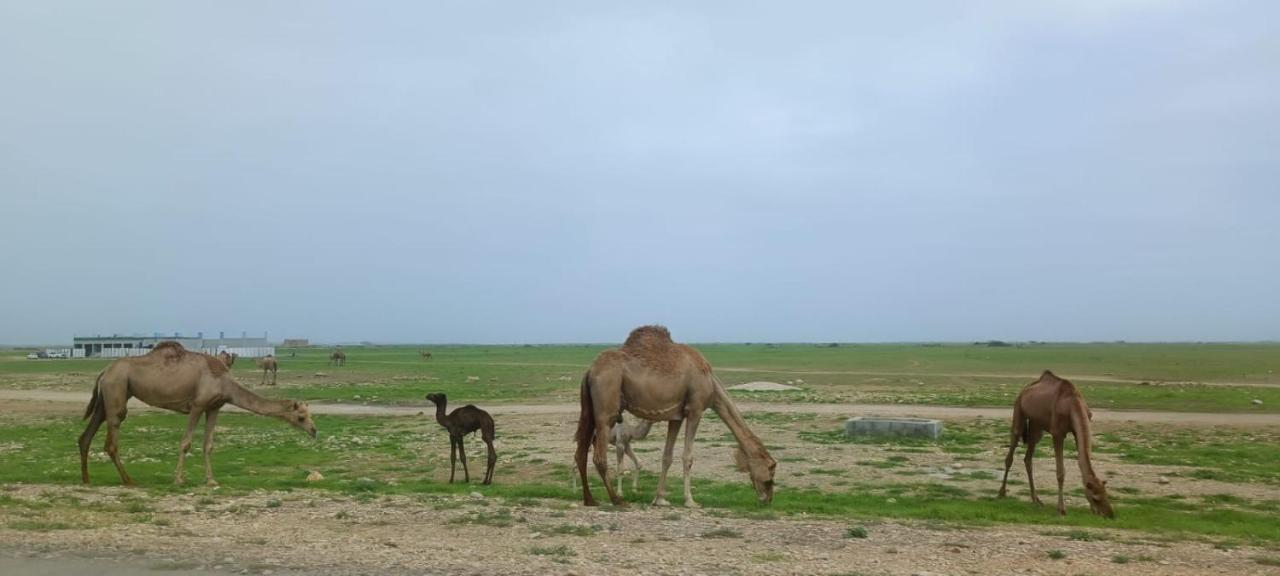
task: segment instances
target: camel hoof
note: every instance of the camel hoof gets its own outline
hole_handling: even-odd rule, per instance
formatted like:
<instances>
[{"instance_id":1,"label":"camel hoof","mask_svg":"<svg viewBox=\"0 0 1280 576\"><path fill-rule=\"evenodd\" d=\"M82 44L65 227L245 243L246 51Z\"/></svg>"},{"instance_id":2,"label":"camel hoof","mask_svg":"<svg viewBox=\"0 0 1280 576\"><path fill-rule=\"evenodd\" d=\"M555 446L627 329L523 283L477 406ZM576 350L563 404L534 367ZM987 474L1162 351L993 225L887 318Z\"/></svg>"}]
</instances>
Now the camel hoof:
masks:
<instances>
[{"instance_id":1,"label":"camel hoof","mask_svg":"<svg viewBox=\"0 0 1280 576\"><path fill-rule=\"evenodd\" d=\"M212 479L208 479L206 482L206 486L209 487L216 488L220 486L218 482Z\"/></svg>"},{"instance_id":2,"label":"camel hoof","mask_svg":"<svg viewBox=\"0 0 1280 576\"><path fill-rule=\"evenodd\" d=\"M687 500L685 503L685 508L698 509L702 507L701 505L692 500Z\"/></svg>"},{"instance_id":3,"label":"camel hoof","mask_svg":"<svg viewBox=\"0 0 1280 576\"><path fill-rule=\"evenodd\" d=\"M657 498L652 502L652 506L659 507L670 507L671 505L666 499L662 498Z\"/></svg>"},{"instance_id":4,"label":"camel hoof","mask_svg":"<svg viewBox=\"0 0 1280 576\"><path fill-rule=\"evenodd\" d=\"M185 479L180 477L176 478L174 482L175 486L181 486L185 484Z\"/></svg>"},{"instance_id":5,"label":"camel hoof","mask_svg":"<svg viewBox=\"0 0 1280 576\"><path fill-rule=\"evenodd\" d=\"M590 507L594 507L598 506L598 504L596 500L592 499L589 499L584 501L584 506Z\"/></svg>"}]
</instances>

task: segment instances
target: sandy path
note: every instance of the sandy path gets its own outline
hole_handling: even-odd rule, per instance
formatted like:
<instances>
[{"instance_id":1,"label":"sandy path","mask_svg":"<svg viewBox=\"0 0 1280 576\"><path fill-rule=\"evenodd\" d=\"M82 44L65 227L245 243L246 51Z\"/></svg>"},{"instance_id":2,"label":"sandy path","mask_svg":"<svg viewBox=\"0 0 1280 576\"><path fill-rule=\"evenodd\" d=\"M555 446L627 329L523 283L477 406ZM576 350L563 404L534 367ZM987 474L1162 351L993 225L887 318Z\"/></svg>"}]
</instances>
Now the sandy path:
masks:
<instances>
[{"instance_id":1,"label":"sandy path","mask_svg":"<svg viewBox=\"0 0 1280 576\"><path fill-rule=\"evenodd\" d=\"M903 416L946 419L1009 418L1010 409L917 405L849 404L833 403L768 403L744 402L739 405L744 411L859 416ZM1095 409L1093 421L1119 422L1162 423L1201 426L1280 426L1280 414L1175 412L1157 411L1128 411ZM427 406L399 406L332 403L313 403L311 407L314 414L343 415L372 415L401 416L413 415L432 409ZM88 399L86 393L36 390L0 390L0 401L53 402L74 405L74 411L82 410ZM495 414L531 415L576 414L579 409L577 404L564 403L560 404L486 404L484 408ZM130 409L152 409L136 400L131 400Z\"/></svg>"}]
</instances>

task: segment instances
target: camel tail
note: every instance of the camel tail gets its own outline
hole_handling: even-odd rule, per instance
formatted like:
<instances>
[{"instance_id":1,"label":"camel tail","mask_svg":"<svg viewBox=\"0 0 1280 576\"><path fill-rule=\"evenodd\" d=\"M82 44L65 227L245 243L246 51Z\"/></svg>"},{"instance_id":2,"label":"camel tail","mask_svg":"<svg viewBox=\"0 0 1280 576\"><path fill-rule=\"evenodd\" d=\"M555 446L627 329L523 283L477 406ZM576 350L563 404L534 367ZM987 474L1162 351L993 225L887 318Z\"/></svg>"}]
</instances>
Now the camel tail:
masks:
<instances>
[{"instance_id":1,"label":"camel tail","mask_svg":"<svg viewBox=\"0 0 1280 576\"><path fill-rule=\"evenodd\" d=\"M590 377L589 372L583 376L580 395L581 400L580 417L577 430L575 436L580 452L584 452L586 447L590 446L594 439L595 429L594 408L590 390Z\"/></svg>"},{"instance_id":2,"label":"camel tail","mask_svg":"<svg viewBox=\"0 0 1280 576\"><path fill-rule=\"evenodd\" d=\"M1021 406L1021 398L1018 398L1015 402L1013 409L1012 426L1012 434L1011 443L1015 446L1020 441L1025 444L1029 444L1030 429L1029 420L1024 413Z\"/></svg>"},{"instance_id":3,"label":"camel tail","mask_svg":"<svg viewBox=\"0 0 1280 576\"><path fill-rule=\"evenodd\" d=\"M104 369L97 377L95 381L95 385L90 402L87 407L82 419L88 419L96 411L104 409L100 389L100 383L105 371Z\"/></svg>"}]
</instances>

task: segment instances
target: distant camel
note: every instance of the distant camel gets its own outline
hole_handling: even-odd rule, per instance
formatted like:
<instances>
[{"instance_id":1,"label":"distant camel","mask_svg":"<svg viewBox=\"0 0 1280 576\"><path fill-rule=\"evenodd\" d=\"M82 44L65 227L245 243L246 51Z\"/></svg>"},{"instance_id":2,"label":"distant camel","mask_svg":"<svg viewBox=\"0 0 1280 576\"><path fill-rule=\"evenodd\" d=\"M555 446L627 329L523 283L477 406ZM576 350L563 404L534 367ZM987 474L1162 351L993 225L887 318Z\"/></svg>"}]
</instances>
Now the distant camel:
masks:
<instances>
[{"instance_id":1,"label":"distant camel","mask_svg":"<svg viewBox=\"0 0 1280 576\"><path fill-rule=\"evenodd\" d=\"M256 395L235 382L225 364L212 356L185 350L178 342L166 341L158 344L145 356L117 359L98 375L93 394L84 416L89 422L79 441L82 481L89 484L88 455L91 441L104 420L108 426L105 448L125 485L134 483L125 470L119 456L118 444L119 428L127 413L127 401L134 396L149 405L190 415L186 430L182 438L175 477L176 485L185 482L185 457L190 448L193 432L201 415L205 415L204 456L206 484L216 486L210 462L218 411L228 403L260 415L278 418L314 437L317 431L310 417L308 405L291 400L269 400Z\"/></svg>"},{"instance_id":2,"label":"distant camel","mask_svg":"<svg viewBox=\"0 0 1280 576\"><path fill-rule=\"evenodd\" d=\"M770 503L773 496L776 463L758 437L752 433L705 358L693 348L673 342L667 329L660 326L643 326L632 331L620 349L601 352L584 376L580 392L581 410L576 434L577 448L575 459L582 482L584 504L596 506L587 481L587 453L594 446L594 462L613 504L624 505L613 485L607 464L607 444L614 424L625 410L642 419L668 422L668 431L654 505L669 505L665 498L666 476L672 460L674 446L682 423L687 420L683 461L685 506L697 507L692 495L690 474L693 462L693 445L703 412L710 406L728 427L740 446L734 457L740 468L748 472L760 503Z\"/></svg>"},{"instance_id":3,"label":"distant camel","mask_svg":"<svg viewBox=\"0 0 1280 576\"><path fill-rule=\"evenodd\" d=\"M226 364L228 368L232 367L238 357L238 355L234 353L230 353L226 351L222 351L218 353L218 358L222 360Z\"/></svg>"},{"instance_id":4,"label":"distant camel","mask_svg":"<svg viewBox=\"0 0 1280 576\"><path fill-rule=\"evenodd\" d=\"M1010 443L1005 462L1004 478L998 495L1005 498L1008 475L1019 442L1025 442L1027 446L1024 459L1032 501L1043 506L1036 493L1032 472L1033 458L1036 445L1046 430L1051 435L1055 451L1058 498L1057 510L1060 515L1067 515L1063 494L1064 472L1063 457L1065 438L1069 432L1075 437L1079 465L1087 499L1093 512L1107 518L1114 518L1114 512L1106 492L1106 482L1098 478L1091 465L1090 411L1083 397L1072 383L1045 370L1037 381L1025 387L1015 400Z\"/></svg>"},{"instance_id":5,"label":"distant camel","mask_svg":"<svg viewBox=\"0 0 1280 576\"><path fill-rule=\"evenodd\" d=\"M256 360L257 365L262 368L263 372L261 385L266 385L267 373L270 372L271 376L271 385L276 385L276 379L278 367L277 359L272 355L267 356Z\"/></svg>"},{"instance_id":6,"label":"distant camel","mask_svg":"<svg viewBox=\"0 0 1280 576\"><path fill-rule=\"evenodd\" d=\"M345 366L346 356L345 352L341 350L335 350L330 356L330 365Z\"/></svg>"},{"instance_id":7,"label":"distant camel","mask_svg":"<svg viewBox=\"0 0 1280 576\"><path fill-rule=\"evenodd\" d=\"M432 359L432 353L428 351L424 350L420 352L422 360L428 360Z\"/></svg>"},{"instance_id":8,"label":"distant camel","mask_svg":"<svg viewBox=\"0 0 1280 576\"><path fill-rule=\"evenodd\" d=\"M477 430L481 431L482 438L488 448L487 470L483 481L486 485L491 484L497 456L493 444L495 436L495 428L493 419L487 412L472 405L463 406L446 415L447 398L444 393L432 393L425 397L436 405L436 421L449 432L451 444L451 471L449 483L453 483L456 470L455 456L460 459L464 468L464 482L469 482L469 475L464 447L464 436Z\"/></svg>"}]
</instances>

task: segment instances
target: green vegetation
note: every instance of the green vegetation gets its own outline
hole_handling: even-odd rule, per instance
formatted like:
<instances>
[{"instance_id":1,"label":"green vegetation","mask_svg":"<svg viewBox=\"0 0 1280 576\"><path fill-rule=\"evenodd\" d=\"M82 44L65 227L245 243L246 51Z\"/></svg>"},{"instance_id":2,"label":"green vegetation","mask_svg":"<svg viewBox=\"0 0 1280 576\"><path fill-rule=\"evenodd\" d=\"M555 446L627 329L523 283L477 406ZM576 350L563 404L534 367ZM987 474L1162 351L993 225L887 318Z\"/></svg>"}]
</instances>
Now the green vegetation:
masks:
<instances>
[{"instance_id":1,"label":"green vegetation","mask_svg":"<svg viewBox=\"0 0 1280 576\"><path fill-rule=\"evenodd\" d=\"M703 532L701 535L702 538L741 538L742 534L741 531L727 527L719 527Z\"/></svg>"},{"instance_id":2,"label":"green vegetation","mask_svg":"<svg viewBox=\"0 0 1280 576\"><path fill-rule=\"evenodd\" d=\"M549 556L558 558L571 557L576 556L576 552L564 544L553 546L534 546L529 549L529 553L533 555L544 556Z\"/></svg>"},{"instance_id":3,"label":"green vegetation","mask_svg":"<svg viewBox=\"0 0 1280 576\"><path fill-rule=\"evenodd\" d=\"M395 494L410 495L448 515L457 525L510 526L525 522L521 508L537 503L567 506L579 496L566 485L568 456L535 449L502 453L517 463L498 466L496 485L447 484L447 442L424 441L424 434L443 434L422 417L316 416L321 436L315 441L273 420L235 413L222 415L214 465L223 488L215 493L198 484L173 487L173 468L185 416L139 410L127 420L121 442L125 463L142 489L118 500L88 502L66 495L34 498L0 493L0 525L16 530L45 531L122 522L182 525L178 517L155 512L151 496L194 493L195 509L238 514L270 514L269 509L304 504L286 493L311 488L344 500L370 502ZM1280 500L1254 500L1230 494L1157 498L1120 484L1111 488L1119 517L1109 522L1074 506L1066 518L1017 498L994 499L998 483L991 471L1003 463L992 451L1009 440L1006 419L948 422L944 439L848 438L835 429L823 431L812 413L748 412L752 427L796 430L808 448L837 449L846 444L871 446L885 453L861 461L862 465L889 469L902 482L858 481L865 469L802 465L808 451L783 452L778 493L772 508L760 508L748 483L695 480L695 492L709 515L764 520L803 514L861 522L885 518L929 521L940 527L1016 524L1046 528L1074 541L1109 537L1107 529L1133 530L1163 537L1280 546ZM1093 407L1280 412L1280 389L1106 382L1100 379L1264 383L1280 382L1272 372L1279 345L1052 345L1013 347L878 345L752 345L701 346L726 382L803 379L803 392L734 394L741 398L774 402L826 402L849 401L1007 406L1018 389L1047 366L1082 385ZM420 360L417 347L350 348L347 367L327 367L326 350L281 351L281 387L263 389L266 394L346 402L425 405L425 392L440 390L464 402L576 402L582 371L602 346L432 347L433 360ZM1155 466L1180 480L1280 485L1280 429L1194 429L1128 424L1097 434L1096 452L1133 464ZM79 464L73 441L84 427L78 419L36 415L0 415L0 485L77 485ZM0 388L39 387L84 390L106 360L28 360L0 355ZM986 482L934 482L917 469L938 452L967 464L952 477ZM117 473L100 451L100 434L89 469L95 485L118 485ZM602 527L566 523L533 528L550 535L591 536ZM222 496L275 491L259 504L226 506ZM628 501L641 506L652 497L653 474L644 474L639 492L628 490ZM799 474L826 476L822 490L787 486ZM717 527L702 537L740 538L739 530ZM188 478L202 478L200 457L188 458ZM255 382L251 363L235 369L244 383ZM854 525L844 536L865 538L866 528ZM682 509L663 514L664 521L685 518ZM306 483L310 471L323 472L323 481ZM350 512L338 511L334 517L356 524ZM1052 451L1042 446L1038 459L1052 459ZM479 491L485 498L458 498ZM731 442L725 434L708 442Z\"/></svg>"},{"instance_id":4,"label":"green vegetation","mask_svg":"<svg viewBox=\"0 0 1280 576\"><path fill-rule=\"evenodd\" d=\"M1048 557L1054 560L1059 560L1064 558L1067 556L1066 552L1058 549L1054 549L1047 552Z\"/></svg>"},{"instance_id":5,"label":"green vegetation","mask_svg":"<svg viewBox=\"0 0 1280 576\"><path fill-rule=\"evenodd\" d=\"M480 510L459 515L454 523L505 526L519 521L508 506L489 507L490 499L511 500L548 498L571 503L579 496L564 484L564 466L527 465L518 478L499 472L495 486L448 484L432 479L435 464L420 459L422 419L326 416L319 422L323 435L318 442L268 419L242 414L225 414L215 466L222 484L219 495L247 494L260 489L285 491L314 487L361 500L393 494L456 495L479 491L487 497L474 503ZM1244 542L1280 542L1280 524L1274 522L1276 503L1235 498L1189 499L1112 494L1120 516L1111 522L1074 507L1066 518L1057 516L1051 507L1035 507L1019 498L994 499L995 484L974 493L946 482L888 483L854 482L824 490L780 488L772 508L759 508L749 484L695 480L695 491L704 507L743 516L808 514L830 517L917 519L963 525L1020 524L1081 529L1081 535L1108 528L1146 531L1177 537L1227 538ZM81 423L52 417L35 423L5 427L5 441L20 443L23 449L0 452L0 484L37 483L70 486L78 484L78 454L67 445L80 431ZM138 495L184 493L194 488L172 486L174 449L180 438L184 416L164 413L141 413L129 419L122 444L130 471L143 489ZM40 521L49 510L79 509L84 505L68 500L31 500L0 494L0 516L6 523ZM994 437L998 423L956 427L954 448L966 448L985 429ZM100 455L91 462L91 475L98 486L119 484L113 467ZM103 511L147 518L145 502L122 501ZM627 498L640 506L651 497L653 477L645 475L639 493L629 490ZM1241 449L1261 449L1277 439L1259 432ZM196 506L217 506L217 500L198 487ZM322 470L325 480L309 484L304 479L310 470ZM704 533L704 537L731 536L735 531ZM34 524L25 529L56 529L56 525ZM916 443L915 439L894 439L899 443ZM1155 433L1144 428L1134 428L1141 434ZM680 517L677 510L664 517Z\"/></svg>"},{"instance_id":6,"label":"green vegetation","mask_svg":"<svg viewBox=\"0 0 1280 576\"><path fill-rule=\"evenodd\" d=\"M714 344L698 346L729 384L754 380L804 380L799 392L733 393L740 398L770 402L849 402L926 404L1006 407L1020 388L1048 367L1082 386L1094 408L1261 412L1280 412L1280 388L1208 386L1199 383L1280 383L1280 374L1275 373L1280 344L1057 344L998 347L959 345L872 344L831 347L800 344ZM432 360L421 360L418 347L349 347L346 367L329 367L327 348L279 349L283 388L271 391L317 400L383 404L423 404L426 391L438 391L476 401L496 402L511 401L565 402L575 400L583 370L606 345L559 345L555 346L434 346ZM28 360L14 352L0 355L0 388L44 387L88 391L94 375L109 363L104 359ZM258 371L247 361L233 368L242 381L252 382ZM1264 400L1260 407L1250 402L1254 399Z\"/></svg>"}]
</instances>

